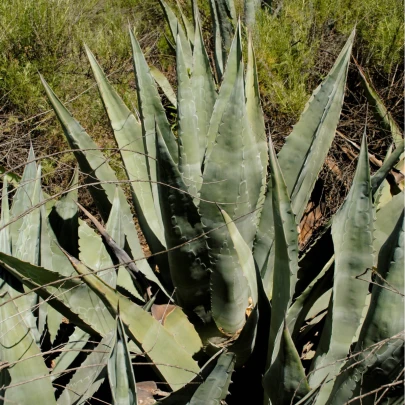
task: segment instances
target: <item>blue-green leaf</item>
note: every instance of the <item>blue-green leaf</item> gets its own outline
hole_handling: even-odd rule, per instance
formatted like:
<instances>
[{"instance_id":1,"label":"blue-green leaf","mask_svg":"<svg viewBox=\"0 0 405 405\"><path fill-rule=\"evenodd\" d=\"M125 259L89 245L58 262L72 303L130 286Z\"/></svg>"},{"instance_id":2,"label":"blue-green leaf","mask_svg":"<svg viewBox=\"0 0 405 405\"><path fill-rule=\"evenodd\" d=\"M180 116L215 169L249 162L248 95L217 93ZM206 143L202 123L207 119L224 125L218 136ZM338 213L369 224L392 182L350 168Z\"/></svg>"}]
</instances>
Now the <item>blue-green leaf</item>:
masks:
<instances>
[{"instance_id":1,"label":"blue-green leaf","mask_svg":"<svg viewBox=\"0 0 405 405\"><path fill-rule=\"evenodd\" d=\"M107 366L108 372L108 376L114 405L137 405L137 394L135 378L130 355L127 344L127 339L122 322L119 316L117 318L117 325L114 342L112 347Z\"/></svg>"},{"instance_id":2,"label":"blue-green leaf","mask_svg":"<svg viewBox=\"0 0 405 405\"><path fill-rule=\"evenodd\" d=\"M312 367L313 371L310 378L310 385L319 384L328 374L328 382L321 388L316 404L324 404L332 389L334 377L339 373L343 364L337 360L344 359L349 351L353 339L360 324L368 290L368 282L356 278L363 274L367 268L373 268L373 221L374 217L366 135L364 134L359 160L351 189L343 205L333 219L332 228L332 234L335 251L335 264L333 292L326 322L331 328L324 328L315 358Z\"/></svg>"}]
</instances>

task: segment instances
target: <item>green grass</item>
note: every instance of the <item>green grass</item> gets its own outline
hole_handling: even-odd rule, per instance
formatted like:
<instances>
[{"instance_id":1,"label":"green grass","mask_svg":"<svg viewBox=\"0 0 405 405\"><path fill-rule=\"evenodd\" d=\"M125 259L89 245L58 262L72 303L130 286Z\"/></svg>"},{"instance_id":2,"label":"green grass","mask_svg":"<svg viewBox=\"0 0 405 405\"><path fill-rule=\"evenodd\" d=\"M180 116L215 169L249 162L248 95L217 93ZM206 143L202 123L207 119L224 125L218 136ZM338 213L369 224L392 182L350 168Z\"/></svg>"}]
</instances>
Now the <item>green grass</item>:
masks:
<instances>
[{"instance_id":1,"label":"green grass","mask_svg":"<svg viewBox=\"0 0 405 405\"><path fill-rule=\"evenodd\" d=\"M389 74L403 59L403 22L402 3L397 0L388 0L384 2L377 0L288 0L284 1L280 12L275 16L263 11L258 14L255 35L255 44L259 67L259 71L262 94L281 112L297 116L304 106L309 94L332 64L342 45L354 26L358 29L354 53L361 61L363 65L370 66L384 74ZM277 9L277 1L273 7Z\"/></svg>"},{"instance_id":2,"label":"green grass","mask_svg":"<svg viewBox=\"0 0 405 405\"><path fill-rule=\"evenodd\" d=\"M27 132L45 116L41 116L24 125L18 124L26 119L50 109L39 79L39 71L45 78L63 102L76 98L73 102L68 103L68 107L101 147L114 147L108 124L83 48L85 41L94 52L113 83L129 105L136 103L133 75L131 71L131 55L128 31L128 25L134 27L142 33L150 22L147 18L139 18L147 13L146 7L137 0L4 0L0 4L0 96L0 131L3 139L13 135L15 139L25 141L19 144L20 149L28 145ZM30 135L42 145L43 153L49 153L68 148L56 119L52 115L46 115L47 120L36 128ZM67 155L57 159L50 158L43 161L44 175L74 162L72 156ZM18 160L22 159L26 151L21 151L21 156ZM89 88L83 95L77 96Z\"/></svg>"}]
</instances>

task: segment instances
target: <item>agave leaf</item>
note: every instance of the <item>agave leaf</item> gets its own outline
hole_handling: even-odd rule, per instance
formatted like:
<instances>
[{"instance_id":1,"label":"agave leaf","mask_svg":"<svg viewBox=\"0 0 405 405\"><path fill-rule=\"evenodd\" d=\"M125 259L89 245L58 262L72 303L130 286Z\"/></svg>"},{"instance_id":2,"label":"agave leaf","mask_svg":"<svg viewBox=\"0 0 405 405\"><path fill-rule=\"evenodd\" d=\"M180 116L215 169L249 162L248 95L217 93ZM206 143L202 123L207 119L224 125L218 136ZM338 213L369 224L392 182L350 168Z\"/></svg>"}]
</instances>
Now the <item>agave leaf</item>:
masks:
<instances>
[{"instance_id":1,"label":"agave leaf","mask_svg":"<svg viewBox=\"0 0 405 405\"><path fill-rule=\"evenodd\" d=\"M257 148L246 117L242 72L241 65L231 98L222 119L222 123L212 151L207 158L203 177L204 181L201 191L200 211L203 225L206 231L210 231L207 240L211 263L212 306L214 318L218 326L228 333L236 333L243 325L245 321L245 316L247 293L244 289L246 282L228 231L223 227L224 223L222 215L215 205L208 201L214 201L221 205L223 204L233 221L237 219L236 225L247 245L251 247L256 230L256 211L261 185L261 166L257 159Z\"/></svg>"},{"instance_id":2,"label":"agave leaf","mask_svg":"<svg viewBox=\"0 0 405 405\"><path fill-rule=\"evenodd\" d=\"M73 188L72 190L62 196L60 200L54 205L49 215L49 222L57 238L60 245L72 255L77 256L78 254L78 211L77 206L74 202L78 200L78 168L76 167L72 178L67 189Z\"/></svg>"},{"instance_id":3,"label":"agave leaf","mask_svg":"<svg viewBox=\"0 0 405 405\"><path fill-rule=\"evenodd\" d=\"M107 222L105 227L106 231L117 244L123 250L125 243L125 235L123 230L123 226L121 216L121 206L117 188L115 195L112 208Z\"/></svg>"},{"instance_id":4,"label":"agave leaf","mask_svg":"<svg viewBox=\"0 0 405 405\"><path fill-rule=\"evenodd\" d=\"M150 72L153 77L167 98L174 107L177 108L177 100L176 95L170 83L166 77L160 70L153 66L151 67L150 68Z\"/></svg>"},{"instance_id":5,"label":"agave leaf","mask_svg":"<svg viewBox=\"0 0 405 405\"><path fill-rule=\"evenodd\" d=\"M178 164L178 145L172 132L159 96L155 83L140 47L132 32L130 32L136 83L137 93L142 125L142 133L145 143L148 156L148 165L152 190L156 212L160 212L158 192L158 187L156 181L156 139L155 122L159 127L172 158ZM156 259L158 263L160 271L167 285L170 285L170 279L166 255L157 255ZM135 257L141 257L140 254ZM157 251L152 253L158 253Z\"/></svg>"},{"instance_id":6,"label":"agave leaf","mask_svg":"<svg viewBox=\"0 0 405 405\"><path fill-rule=\"evenodd\" d=\"M181 16L182 21L184 26L186 35L188 40L193 47L194 44L194 27L188 19L183 12L182 8L178 0L176 0L176 3Z\"/></svg>"},{"instance_id":7,"label":"agave leaf","mask_svg":"<svg viewBox=\"0 0 405 405\"><path fill-rule=\"evenodd\" d=\"M190 41L187 37L182 26L179 22L175 14L165 1L159 0L159 2L165 15L167 21L173 38L175 42L177 42L176 38L179 36L179 40L183 49L184 55L185 63L188 69L192 70L192 52L191 48Z\"/></svg>"},{"instance_id":8,"label":"agave leaf","mask_svg":"<svg viewBox=\"0 0 405 405\"><path fill-rule=\"evenodd\" d=\"M20 216L28 209L32 206L31 198L33 194L37 172L37 167L33 148L31 143L27 161L24 167L23 175L19 183L16 188L16 192L13 198L13 202L11 210L11 218L13 218L20 217L19 219L10 225L10 234L12 245L12 252L15 252L19 235L19 230L23 221L23 217Z\"/></svg>"},{"instance_id":9,"label":"agave leaf","mask_svg":"<svg viewBox=\"0 0 405 405\"><path fill-rule=\"evenodd\" d=\"M188 188L188 192L193 196L198 197L202 183L201 164L199 148L195 148L199 143L197 127L198 125L195 102L190 80L186 65L182 47L179 36L177 36L176 49L177 74L178 92L177 96L178 114L178 130L179 160L178 167L184 182ZM197 206L199 201L196 199Z\"/></svg>"},{"instance_id":10,"label":"agave leaf","mask_svg":"<svg viewBox=\"0 0 405 405\"><path fill-rule=\"evenodd\" d=\"M257 69L252 37L251 33L249 33L248 42L248 58L245 81L246 103L247 114L253 133L255 137L262 166L263 191L265 188L268 161L268 151L266 134L265 129L264 118L260 98Z\"/></svg>"},{"instance_id":11,"label":"agave leaf","mask_svg":"<svg viewBox=\"0 0 405 405\"><path fill-rule=\"evenodd\" d=\"M223 400L226 396L235 362L235 354L227 352L221 354L217 361L214 364L215 355L204 365L200 371L200 375L195 378L187 385L158 402L158 404L165 405L191 405L204 404L217 405L222 398ZM208 399L212 402L203 402ZM200 389L198 393L196 391Z\"/></svg>"},{"instance_id":12,"label":"agave leaf","mask_svg":"<svg viewBox=\"0 0 405 405\"><path fill-rule=\"evenodd\" d=\"M251 311L247 320L240 334L235 342L229 347L229 351L236 355L236 367L239 367L245 364L249 359L253 352L255 348L257 335L258 331L259 313L259 307L257 304Z\"/></svg>"},{"instance_id":13,"label":"agave leaf","mask_svg":"<svg viewBox=\"0 0 405 405\"><path fill-rule=\"evenodd\" d=\"M40 208L41 223L40 248L40 266L52 270L56 269L62 275L69 275L64 267L59 265L58 257L55 251L59 251L59 243L71 251L78 253L78 221L77 208L74 202L77 198L77 190L72 190L65 195L53 206L49 215L46 214L46 208L44 203ZM39 305L39 321L44 321L45 319L51 342L55 340L64 316L48 304L41 301ZM70 184L70 188L76 186L78 181L77 176L78 173L76 169ZM58 241L51 227L51 221L59 236L60 241ZM40 203L43 203L44 199L43 191L40 194ZM39 330L41 336L43 331Z\"/></svg>"},{"instance_id":14,"label":"agave leaf","mask_svg":"<svg viewBox=\"0 0 405 405\"><path fill-rule=\"evenodd\" d=\"M310 390L300 358L285 322L281 339L280 349L274 361L265 375L263 382L263 386L266 393L274 404L283 404L288 405L303 398L308 394Z\"/></svg>"},{"instance_id":15,"label":"agave leaf","mask_svg":"<svg viewBox=\"0 0 405 405\"><path fill-rule=\"evenodd\" d=\"M117 191L114 200L113 205L111 210L109 218L106 224L106 231L117 244L119 248L124 249L125 243L125 235L123 229L121 214L121 209L119 197ZM142 301L143 299L134 284L133 280L129 271L125 266L119 266L118 270L117 279L117 285L121 288L127 291L135 297ZM164 291L163 287L160 288ZM109 284L113 286L110 282Z\"/></svg>"},{"instance_id":16,"label":"agave leaf","mask_svg":"<svg viewBox=\"0 0 405 405\"><path fill-rule=\"evenodd\" d=\"M77 306L78 313L82 320L80 324L84 322L88 323L84 328L90 327L91 331L94 326L98 334L103 334L109 331L112 326L113 319L108 319L109 315L98 298L83 284L75 286L71 291L68 286L66 292L60 291L61 298L66 298L67 312L72 308L74 313ZM47 220L43 220L41 227L41 266L54 272L61 276L70 277L76 274L75 271L61 250L57 240ZM102 244L101 239L97 245L97 237L91 229L85 225L81 225L77 238L80 246L80 237L83 238L87 231L88 236L95 239L90 239L89 247L95 248L101 255L94 260L91 249L86 249L84 253L85 257L97 266L101 267L111 267L112 261L105 262L109 257ZM52 342L59 330L59 326L62 320L62 313L53 307L51 301L51 306L47 306L47 323ZM111 278L111 272L105 272L104 275L109 281L114 282ZM69 318L69 311L65 316L72 321L75 318ZM73 204L77 207L73 199L68 202ZM82 302L86 309L82 310Z\"/></svg>"},{"instance_id":17,"label":"agave leaf","mask_svg":"<svg viewBox=\"0 0 405 405\"><path fill-rule=\"evenodd\" d=\"M373 190L373 194L374 194L388 174L393 168L404 152L404 140L400 140L397 144L395 151L391 153L389 157L385 160L383 164L377 172L371 178Z\"/></svg>"},{"instance_id":18,"label":"agave leaf","mask_svg":"<svg viewBox=\"0 0 405 405\"><path fill-rule=\"evenodd\" d=\"M33 210L27 214L25 214L20 228L15 251L14 256L22 260L30 262L34 264L39 264L40 260L40 250L41 218L40 209L38 208ZM33 207L38 204L40 200L41 184L41 166L38 167L35 179L33 192L30 198L31 203Z\"/></svg>"},{"instance_id":19,"label":"agave leaf","mask_svg":"<svg viewBox=\"0 0 405 405\"><path fill-rule=\"evenodd\" d=\"M271 299L272 293L273 279L274 257L275 257L274 246L275 229L274 227L272 185L273 181L272 181L271 172L268 177L267 188L262 209L260 215L260 221L259 221L255 238L253 250L254 259L258 267L263 283L264 289L268 298Z\"/></svg>"},{"instance_id":20,"label":"agave leaf","mask_svg":"<svg viewBox=\"0 0 405 405\"><path fill-rule=\"evenodd\" d=\"M41 78L48 97L62 126L66 137L72 149L74 149L75 156L79 164L81 171L87 174L86 181L90 183L98 182L102 183L94 187L88 187L98 208L100 214L106 221L111 208L115 193L117 179L113 171L97 146L80 125L72 116L56 96L42 77ZM128 243L134 257L138 258L145 257L139 242L136 229L133 223L131 210L124 193L120 187L119 189L120 200L124 226ZM156 277L145 259L137 262L140 269L149 279L155 281Z\"/></svg>"},{"instance_id":21,"label":"agave leaf","mask_svg":"<svg viewBox=\"0 0 405 405\"><path fill-rule=\"evenodd\" d=\"M242 59L241 29L239 24L236 31L228 57L226 68L219 92L218 96L216 100L210 122L207 138L206 160L210 154L215 142L219 130L223 115L230 103L230 98L233 92L239 73L242 69L243 64ZM240 105L242 99L237 101Z\"/></svg>"},{"instance_id":22,"label":"agave leaf","mask_svg":"<svg viewBox=\"0 0 405 405\"><path fill-rule=\"evenodd\" d=\"M164 325L165 329L169 331L177 342L179 346L192 356L199 351L202 345L201 339L183 311L180 307L175 307L175 309L169 313L166 317L164 321Z\"/></svg>"},{"instance_id":23,"label":"agave leaf","mask_svg":"<svg viewBox=\"0 0 405 405\"><path fill-rule=\"evenodd\" d=\"M81 365L74 375L58 400L58 405L78 405L87 404L89 399L95 394L103 382L107 375L107 364L114 338L114 332L112 329L100 342Z\"/></svg>"},{"instance_id":24,"label":"agave leaf","mask_svg":"<svg viewBox=\"0 0 405 405\"><path fill-rule=\"evenodd\" d=\"M218 404L223 400L224 400L228 393L228 388L231 381L231 378L235 363L235 355L232 353L223 353L219 358L217 363L214 369L203 383L199 386L189 402L189 405L214 405Z\"/></svg>"},{"instance_id":25,"label":"agave leaf","mask_svg":"<svg viewBox=\"0 0 405 405\"><path fill-rule=\"evenodd\" d=\"M256 141L247 119L242 68L239 63L239 70L234 84L234 88L224 111L215 141L212 145L212 151L206 158L203 178L204 182L201 191L200 211L203 218L204 226L211 229L223 224L222 216L215 205L203 200L214 201L220 205L227 204L226 208L227 212L233 220L239 218L236 224L238 229L248 246L252 245L257 226L257 207L262 185L262 169L260 161L257 157L258 153ZM216 238L213 232L208 240L209 245L211 239ZM227 232L218 230L219 233Z\"/></svg>"},{"instance_id":26,"label":"agave leaf","mask_svg":"<svg viewBox=\"0 0 405 405\"><path fill-rule=\"evenodd\" d=\"M47 305L46 310L46 323L50 338L52 344L55 340L63 320L63 315L52 307ZM41 306L43 305L42 303Z\"/></svg>"},{"instance_id":27,"label":"agave leaf","mask_svg":"<svg viewBox=\"0 0 405 405\"><path fill-rule=\"evenodd\" d=\"M175 164L171 158L158 128L157 130L158 136L157 140L159 161L158 172L160 199L161 197L162 214L165 226L171 277L173 283L176 288L176 297L179 305L192 310L197 305L209 304L209 275L207 269L208 261L207 247L204 239L200 216L191 196L186 192L187 188Z\"/></svg>"},{"instance_id":28,"label":"agave leaf","mask_svg":"<svg viewBox=\"0 0 405 405\"><path fill-rule=\"evenodd\" d=\"M396 224L397 220L401 214L404 204L404 192L402 192L395 196L377 212L376 217L374 233L374 238L373 247L374 251L378 254L382 246L392 232ZM375 257L375 265L377 259Z\"/></svg>"},{"instance_id":29,"label":"agave leaf","mask_svg":"<svg viewBox=\"0 0 405 405\"><path fill-rule=\"evenodd\" d=\"M392 197L390 189L390 185L387 180L384 180L380 186L377 190L375 194L375 202L376 212L377 212L387 203L392 199Z\"/></svg>"},{"instance_id":30,"label":"agave leaf","mask_svg":"<svg viewBox=\"0 0 405 405\"><path fill-rule=\"evenodd\" d=\"M299 266L298 279L295 292L297 296L303 292L325 266L334 254L334 249L331 231L332 222L330 219L315 240L306 250L301 256L299 260Z\"/></svg>"},{"instance_id":31,"label":"agave leaf","mask_svg":"<svg viewBox=\"0 0 405 405\"><path fill-rule=\"evenodd\" d=\"M0 231L0 251L7 254L11 254L11 248L10 226L3 227L10 221L10 214L8 198L8 181L6 177L4 177L3 180L2 196L1 203L1 209L0 228L2 228Z\"/></svg>"},{"instance_id":32,"label":"agave leaf","mask_svg":"<svg viewBox=\"0 0 405 405\"><path fill-rule=\"evenodd\" d=\"M403 334L404 316L403 300L404 288L404 211L402 211L395 228L381 249L378 260L378 274L373 285L371 302L352 358L346 363L345 370L336 379L328 404L340 404L348 401L354 397L374 390L382 385L390 383L390 373L398 367L403 370L403 356L404 338ZM373 398L371 394L370 399L364 398L365 403L373 403Z\"/></svg>"},{"instance_id":33,"label":"agave leaf","mask_svg":"<svg viewBox=\"0 0 405 405\"><path fill-rule=\"evenodd\" d=\"M249 295L252 300L252 305L255 306L258 302L258 292L255 267L253 257L250 249L245 242L238 230L235 224L226 212L227 211L220 209L221 213L226 224L228 230L238 258L238 261L242 269L243 273L246 278L248 282L250 294Z\"/></svg>"},{"instance_id":34,"label":"agave leaf","mask_svg":"<svg viewBox=\"0 0 405 405\"><path fill-rule=\"evenodd\" d=\"M348 68L355 31L353 30L328 76L314 92L303 112L300 119L287 139L278 157L281 169L292 200L292 207L298 222L299 222L306 207L320 170L333 140L343 101Z\"/></svg>"},{"instance_id":35,"label":"agave leaf","mask_svg":"<svg viewBox=\"0 0 405 405\"><path fill-rule=\"evenodd\" d=\"M206 50L204 45L200 23L198 13L195 18L196 22L195 27L195 34L193 56L193 68L191 76L191 83L197 117L198 129L197 127L200 149L200 162L203 162L208 142L208 134L210 122L217 96L214 80Z\"/></svg>"},{"instance_id":36,"label":"agave leaf","mask_svg":"<svg viewBox=\"0 0 405 405\"><path fill-rule=\"evenodd\" d=\"M140 113L142 126L142 133L146 147L146 151L148 155L148 168L151 181L156 181L156 168L155 121L156 120L165 140L173 160L177 163L178 159L178 148L176 140L172 132L159 96L155 83L138 42L130 30L130 35L132 48L137 92ZM152 183L151 184L155 202L157 193Z\"/></svg>"},{"instance_id":37,"label":"agave leaf","mask_svg":"<svg viewBox=\"0 0 405 405\"><path fill-rule=\"evenodd\" d=\"M374 196L374 200L376 211L377 213L381 207L391 200L392 198L390 185L387 179L382 180L378 186L374 183L375 179L373 180L374 176L371 177L372 182L373 190L375 189ZM393 151L393 144L391 144L387 151L384 159L383 166L391 155Z\"/></svg>"},{"instance_id":38,"label":"agave leaf","mask_svg":"<svg viewBox=\"0 0 405 405\"><path fill-rule=\"evenodd\" d=\"M273 273L272 304L272 312L269 339L269 347L267 357L267 367L273 364L280 350L282 350L280 345L282 337L284 320L293 295L297 278L298 264L298 237L296 229L295 220L291 207L287 189L279 166L271 140L269 138L269 156L272 184L272 194L273 200L272 204L274 221L274 245L275 257ZM268 379L268 370L264 378Z\"/></svg>"},{"instance_id":39,"label":"agave leaf","mask_svg":"<svg viewBox=\"0 0 405 405\"><path fill-rule=\"evenodd\" d=\"M402 154L403 152L403 135L401 130L395 121L390 112L385 106L383 102L376 91L371 82L367 77L365 73L361 68L356 61L356 65L358 69L363 87L365 91L367 99L370 104L377 119L380 123L383 128L391 133L395 144L398 149L402 141Z\"/></svg>"},{"instance_id":40,"label":"agave leaf","mask_svg":"<svg viewBox=\"0 0 405 405\"><path fill-rule=\"evenodd\" d=\"M88 135L78 122L73 117L56 96L43 78L41 77L42 82L49 100L61 124L70 147L75 150L75 156L79 164L81 171L87 174L86 179L86 183L110 181L112 182L117 180L115 175L105 158L94 142ZM107 218L111 207L111 203L115 189L115 184L102 183L96 187L90 187L89 189L99 210L100 214L103 218Z\"/></svg>"},{"instance_id":41,"label":"agave leaf","mask_svg":"<svg viewBox=\"0 0 405 405\"><path fill-rule=\"evenodd\" d=\"M112 329L114 324L114 320L100 300L86 285L74 279L67 279L56 272L24 262L16 258L0 253L0 264L26 286L30 289L36 289L36 293L48 303L72 322L87 332L94 335L104 335ZM71 267L69 262L62 262L65 267Z\"/></svg>"},{"instance_id":42,"label":"agave leaf","mask_svg":"<svg viewBox=\"0 0 405 405\"><path fill-rule=\"evenodd\" d=\"M294 405L311 405L315 404L317 398L320 390L323 386L326 379L326 377L322 382L315 387L303 398Z\"/></svg>"},{"instance_id":43,"label":"agave leaf","mask_svg":"<svg viewBox=\"0 0 405 405\"><path fill-rule=\"evenodd\" d=\"M379 285L373 285L372 294L372 298L369 309L360 334L358 345L360 347L367 347L397 334L402 331L404 322L404 310L403 306L404 284L404 272L402 271L404 267L404 211L403 209L392 232L380 250L378 258L378 273L374 281ZM391 322L392 318L395 318L396 322Z\"/></svg>"},{"instance_id":44,"label":"agave leaf","mask_svg":"<svg viewBox=\"0 0 405 405\"><path fill-rule=\"evenodd\" d=\"M218 60L222 58L223 67L225 65L227 52L231 45L232 38L234 31L234 27L237 25L235 8L233 0L213 0L210 2L211 8L211 13L213 20L213 25L215 41L215 55ZM221 80L222 76L222 71L218 73L218 79Z\"/></svg>"},{"instance_id":45,"label":"agave leaf","mask_svg":"<svg viewBox=\"0 0 405 405\"><path fill-rule=\"evenodd\" d=\"M128 108L112 86L108 81L104 73L90 50L86 46L86 51L105 107L108 114L115 138L117 142L125 168L127 176L130 181L131 189L136 211L144 234L152 250L158 251L163 249L165 242L162 229L162 219L160 214L159 205L154 200L158 195L152 195L152 185L148 182L149 178L147 159L143 136L142 135L142 126ZM151 180L157 180L151 175Z\"/></svg>"},{"instance_id":46,"label":"agave leaf","mask_svg":"<svg viewBox=\"0 0 405 405\"><path fill-rule=\"evenodd\" d=\"M35 342L24 319L20 314L20 311L15 304L9 292L2 290L0 294L0 357L2 361L10 363L7 371L11 377L10 388L5 388L5 402L25 404L36 403L56 404L52 385L50 379L48 370L41 355L41 351Z\"/></svg>"},{"instance_id":47,"label":"agave leaf","mask_svg":"<svg viewBox=\"0 0 405 405\"><path fill-rule=\"evenodd\" d=\"M332 381L342 368L342 363L337 361L346 357L353 339L360 324L368 290L368 283L362 280L356 279L368 268L373 268L373 221L374 215L372 203L371 185L366 137L364 134L356 172L351 189L343 205L333 219L332 230L332 235L335 248L335 263L333 293L331 302L327 317L327 323L330 327L325 327L321 337L321 342L318 348L312 367L313 372L310 378L310 385L316 385L328 375L328 382L321 388L316 404L324 404L329 395L333 385Z\"/></svg>"},{"instance_id":48,"label":"agave leaf","mask_svg":"<svg viewBox=\"0 0 405 405\"><path fill-rule=\"evenodd\" d=\"M119 316L117 318L117 325L115 337L108 362L107 366L108 372L108 376L114 405L137 405L137 392L135 378L131 360L127 345L127 339L122 322Z\"/></svg>"},{"instance_id":49,"label":"agave leaf","mask_svg":"<svg viewBox=\"0 0 405 405\"><path fill-rule=\"evenodd\" d=\"M179 389L192 379L199 370L198 364L193 359L185 350L178 345L172 334L168 332L165 328L148 313L115 290L114 290L93 273L89 273L89 269L72 257L69 257L77 272L83 276L83 279L105 304L112 316L117 316L118 306L122 321L126 328L128 336L141 346L147 358L153 363L158 371L173 390Z\"/></svg>"},{"instance_id":50,"label":"agave leaf","mask_svg":"<svg viewBox=\"0 0 405 405\"><path fill-rule=\"evenodd\" d=\"M86 266L97 272L98 276L104 280L109 285L114 288L116 287L117 279L116 269L115 269L114 264L109 255L100 236L84 221L80 220L79 231L79 243L80 253L79 258Z\"/></svg>"},{"instance_id":51,"label":"agave leaf","mask_svg":"<svg viewBox=\"0 0 405 405\"><path fill-rule=\"evenodd\" d=\"M258 8L260 8L261 0L245 0L244 3L244 17L245 25L249 28L253 28L256 20L256 13Z\"/></svg>"},{"instance_id":52,"label":"agave leaf","mask_svg":"<svg viewBox=\"0 0 405 405\"><path fill-rule=\"evenodd\" d=\"M72 363L81 352L81 351L87 343L90 335L82 330L80 328L76 327L73 333L69 337L68 342L62 347L61 352L53 361L52 378L53 380L59 376L61 372L65 371Z\"/></svg>"},{"instance_id":53,"label":"agave leaf","mask_svg":"<svg viewBox=\"0 0 405 405\"><path fill-rule=\"evenodd\" d=\"M258 402L263 395L262 380L267 360L268 339L271 320L271 305L265 293L260 275L256 266L256 275L258 294L258 303L251 312L239 336L235 342L227 348L228 350L236 354L236 368L244 365L251 371L245 375L244 380L252 389L260 392L255 397Z\"/></svg>"},{"instance_id":54,"label":"agave leaf","mask_svg":"<svg viewBox=\"0 0 405 405\"><path fill-rule=\"evenodd\" d=\"M129 271L131 271L134 276L134 282L139 294L145 298L150 296L150 286L149 282L145 277L140 271L135 262L131 260L130 256L121 248L119 246L106 231L105 229L95 217L88 212L85 208L78 204L80 208L96 227L99 232L102 236L104 241L109 248L111 253L118 262L123 265L127 266Z\"/></svg>"},{"instance_id":55,"label":"agave leaf","mask_svg":"<svg viewBox=\"0 0 405 405\"><path fill-rule=\"evenodd\" d=\"M210 7L212 23L213 30L214 44L214 57L217 80L220 82L222 78L224 71L224 66L226 59L226 53L223 52L221 33L220 28L220 24L216 5L215 0L210 0Z\"/></svg>"},{"instance_id":56,"label":"agave leaf","mask_svg":"<svg viewBox=\"0 0 405 405\"><path fill-rule=\"evenodd\" d=\"M34 264L39 265L41 260L41 210L39 207L26 214L25 214L22 222L16 246L13 255L17 258ZM29 288L24 284L24 289L27 295L18 300L17 304L19 311L23 312L23 316L26 323L38 344L40 339L40 331L38 327L36 319L31 311L36 309L39 302L39 297L33 293L29 294ZM33 208L40 203L41 193L41 166L38 165L33 192L30 199ZM14 297L14 291L10 293Z\"/></svg>"},{"instance_id":57,"label":"agave leaf","mask_svg":"<svg viewBox=\"0 0 405 405\"><path fill-rule=\"evenodd\" d=\"M333 282L333 276L334 256L333 256L324 267L322 270L301 294L297 298L288 310L286 322L288 327L291 331L291 335L294 339L297 335L310 310L313 308L314 304L328 289L332 288Z\"/></svg>"}]
</instances>

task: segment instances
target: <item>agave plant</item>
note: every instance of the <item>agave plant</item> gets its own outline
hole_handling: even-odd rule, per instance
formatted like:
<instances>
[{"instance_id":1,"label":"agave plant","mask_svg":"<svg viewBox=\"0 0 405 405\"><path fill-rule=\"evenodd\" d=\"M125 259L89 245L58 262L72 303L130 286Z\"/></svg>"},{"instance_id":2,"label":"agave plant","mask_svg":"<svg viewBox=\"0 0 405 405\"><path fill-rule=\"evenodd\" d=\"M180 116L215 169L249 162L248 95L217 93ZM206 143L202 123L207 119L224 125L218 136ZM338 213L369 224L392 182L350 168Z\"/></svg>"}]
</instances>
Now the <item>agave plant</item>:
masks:
<instances>
[{"instance_id":1,"label":"agave plant","mask_svg":"<svg viewBox=\"0 0 405 405\"><path fill-rule=\"evenodd\" d=\"M265 132L252 39L248 37L246 70L242 58L243 31L238 22L225 64L222 48L215 52L215 75L211 69L202 35L197 6L193 5L193 25L182 15L183 21L161 0L170 28L176 54L177 96L161 73L148 67L135 36L130 32L139 109L132 113L111 85L89 49L85 48L115 137L128 180L119 181L104 155L43 79L44 88L78 162L82 183L76 170L69 188L60 199L45 196L41 189L41 168L31 149L23 175L15 191L10 189L4 175L0 235L0 402L76 404L90 402L105 380L104 388L114 404L220 404L230 391L238 395L236 403L317 404L372 403L403 403L402 376L403 371L404 223L403 190L393 196L384 180L403 152L403 140L397 139L396 148L371 178L365 132L353 184L343 205L308 251L298 251L299 224L335 134L343 101L354 33L349 37L329 74L316 90L278 156ZM151 254L147 256L142 250L130 205L121 183L129 184L134 209ZM159 97L157 82L178 111L174 132ZM88 187L98 211L97 218L77 202L79 188ZM144 373L145 367L154 370L154 380L147 381ZM230 387L231 380L249 383L248 391L235 384ZM41 341L46 335L52 349L45 351ZM212 8L214 25L218 23L218 9ZM69 322L70 335L62 339ZM91 224L79 218L79 213L89 219ZM218 28L221 47L223 31Z\"/></svg>"}]
</instances>

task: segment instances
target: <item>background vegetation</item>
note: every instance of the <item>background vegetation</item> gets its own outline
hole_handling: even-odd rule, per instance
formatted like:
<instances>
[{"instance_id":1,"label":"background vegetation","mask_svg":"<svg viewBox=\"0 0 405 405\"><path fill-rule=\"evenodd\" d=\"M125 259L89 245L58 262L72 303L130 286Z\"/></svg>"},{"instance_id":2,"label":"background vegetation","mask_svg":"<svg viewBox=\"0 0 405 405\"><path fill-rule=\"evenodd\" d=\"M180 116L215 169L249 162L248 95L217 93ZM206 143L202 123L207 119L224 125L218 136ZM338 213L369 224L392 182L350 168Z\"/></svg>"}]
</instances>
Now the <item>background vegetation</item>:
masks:
<instances>
[{"instance_id":1,"label":"background vegetation","mask_svg":"<svg viewBox=\"0 0 405 405\"><path fill-rule=\"evenodd\" d=\"M25 161L30 140L39 155L44 156L67 148L53 114L49 109L37 72L41 73L101 147L115 147L107 119L85 56L83 46L84 41L91 48L114 84L129 106L136 106L135 84L130 56L128 26L134 27L149 63L163 70L175 87L174 54L166 40L167 28L163 21L163 14L156 0L2 0L0 5L0 107L1 165L10 169ZM266 7L258 13L254 36L262 98L267 124L277 147L281 145L297 120L309 96L330 69L349 32L357 24L357 36L353 54L370 77L379 94L399 124L403 122L403 8L401 0L281 0L272 2L272 14ZM352 68L349 74L350 91L347 95L339 130L358 144L366 119L367 109L356 69ZM342 201L352 170L346 170L351 160L338 144L343 140L337 138L331 152L332 164L340 170L340 176L326 164L322 175L326 182L326 194L331 202ZM43 159L44 184L53 192L66 185L71 173L72 155L65 154ZM369 149L381 159L390 141L388 134L382 133L369 116ZM209 0L198 0L202 12L206 41L210 44ZM180 4L189 11L189 1L179 0ZM113 157L113 166L121 173ZM244 12L240 3L237 12ZM330 210L338 204L331 203Z\"/></svg>"}]
</instances>

